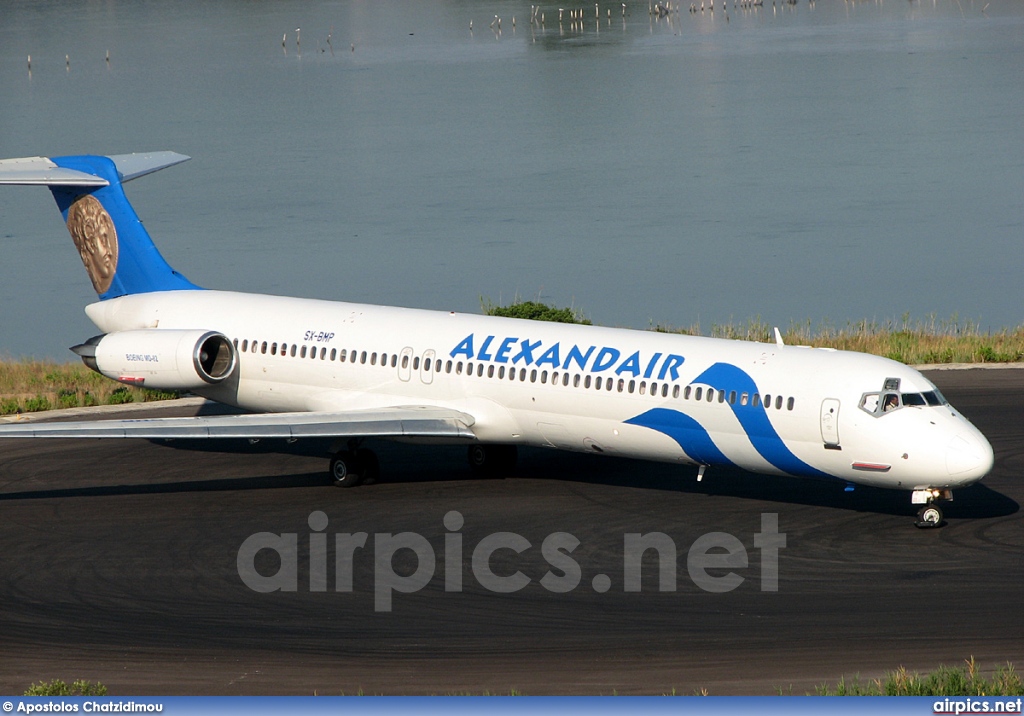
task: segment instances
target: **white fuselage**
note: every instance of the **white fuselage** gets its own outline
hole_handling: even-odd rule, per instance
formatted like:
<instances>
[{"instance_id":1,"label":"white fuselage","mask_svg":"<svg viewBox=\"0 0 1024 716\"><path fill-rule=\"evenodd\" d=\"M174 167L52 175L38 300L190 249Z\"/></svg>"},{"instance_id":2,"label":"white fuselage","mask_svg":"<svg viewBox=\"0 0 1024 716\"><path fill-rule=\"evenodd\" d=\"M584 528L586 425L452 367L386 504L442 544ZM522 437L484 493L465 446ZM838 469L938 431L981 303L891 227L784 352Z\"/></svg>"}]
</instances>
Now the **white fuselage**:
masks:
<instances>
[{"instance_id":1,"label":"white fuselage","mask_svg":"<svg viewBox=\"0 0 1024 716\"><path fill-rule=\"evenodd\" d=\"M936 387L916 370L890 360L859 353L628 330L232 292L198 290L135 294L91 304L85 311L104 333L136 329L207 329L224 333L238 349L238 378L229 390L220 385L198 393L254 412L338 411L407 406L440 406L465 412L476 419L470 430L481 442L525 444L689 464L731 464L754 472L839 478L851 482L901 489L950 488L975 483L992 468L992 449L979 431L947 404L910 405L920 394L937 395ZM891 412L872 407L886 397L886 382L890 393L909 395Z\"/></svg>"}]
</instances>

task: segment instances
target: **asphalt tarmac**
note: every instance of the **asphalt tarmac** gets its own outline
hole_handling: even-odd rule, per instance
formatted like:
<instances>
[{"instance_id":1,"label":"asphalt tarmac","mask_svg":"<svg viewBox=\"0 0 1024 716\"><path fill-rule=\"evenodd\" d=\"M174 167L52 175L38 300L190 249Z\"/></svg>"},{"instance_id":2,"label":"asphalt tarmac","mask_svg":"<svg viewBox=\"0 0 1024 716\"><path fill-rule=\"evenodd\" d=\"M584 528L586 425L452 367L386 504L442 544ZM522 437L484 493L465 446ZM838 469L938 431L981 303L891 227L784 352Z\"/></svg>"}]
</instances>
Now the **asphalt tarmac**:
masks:
<instances>
[{"instance_id":1,"label":"asphalt tarmac","mask_svg":"<svg viewBox=\"0 0 1024 716\"><path fill-rule=\"evenodd\" d=\"M1024 369L930 372L947 397L990 438L996 453L995 472L945 506L947 526L938 530L916 530L908 494L860 488L849 494L833 484L712 470L697 484L694 469L540 450L521 451L517 472L505 479L473 479L462 448L376 443L384 476L375 484L344 491L328 484L322 444L29 440L0 442L0 692L19 695L33 682L55 678L100 680L115 694L413 694L482 693L571 694L741 694L804 693L842 676L872 678L899 666L923 671L972 657L986 670L1009 661L1024 667L1024 525L1019 507L1024 495ZM714 594L699 587L688 569L691 545L707 533L726 533L740 543L747 562L708 571L718 585L729 571L743 579L733 590ZM625 591L624 535L660 532L678 550L675 578L647 551L639 591ZM517 592L497 593L484 588L471 556L486 536L514 532L530 543L494 552L489 567L498 578L521 573L530 582ZM264 549L248 561L264 579L279 576L296 591L255 592L239 576L239 553L247 539L295 536L296 555ZM567 533L580 542L571 555L581 578L573 585L541 546L554 533ZM368 533L364 548L352 551L352 592L336 582L336 534ZM754 538L773 513L786 544L778 550L777 591L771 591L770 554ZM411 592L419 564L411 549L399 549L388 567L387 546L404 541L436 555L432 579ZM312 532L326 535L326 591L310 590L322 571L309 549ZM444 555L462 536L461 592ZM382 611L382 583L408 586L391 593L391 611ZM451 510L462 516L460 525L443 520Z\"/></svg>"}]
</instances>

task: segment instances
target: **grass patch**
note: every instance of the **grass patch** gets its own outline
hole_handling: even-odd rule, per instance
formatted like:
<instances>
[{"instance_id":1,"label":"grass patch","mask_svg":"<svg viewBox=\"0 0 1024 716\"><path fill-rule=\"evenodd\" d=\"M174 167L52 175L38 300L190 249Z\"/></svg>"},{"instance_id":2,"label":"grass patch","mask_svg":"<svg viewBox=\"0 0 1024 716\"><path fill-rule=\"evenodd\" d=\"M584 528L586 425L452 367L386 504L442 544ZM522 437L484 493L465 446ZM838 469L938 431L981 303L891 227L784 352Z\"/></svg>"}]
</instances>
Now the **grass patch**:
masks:
<instances>
[{"instance_id":1,"label":"grass patch","mask_svg":"<svg viewBox=\"0 0 1024 716\"><path fill-rule=\"evenodd\" d=\"M162 391L122 385L95 372L80 363L69 363L63 364L50 361L0 359L0 416L26 412L35 412L57 408L67 408L173 399L181 396L178 391Z\"/></svg>"},{"instance_id":2,"label":"grass patch","mask_svg":"<svg viewBox=\"0 0 1024 716\"><path fill-rule=\"evenodd\" d=\"M825 696L869 696L873 695L892 696L1017 696L1024 695L1024 684L1011 663L996 669L990 678L980 674L973 656L961 667L949 667L941 666L935 671L925 675L909 672L903 667L887 673L885 677L862 683L857 676L849 682L842 678L834 685L823 684L816 689L815 694Z\"/></svg>"}]
</instances>

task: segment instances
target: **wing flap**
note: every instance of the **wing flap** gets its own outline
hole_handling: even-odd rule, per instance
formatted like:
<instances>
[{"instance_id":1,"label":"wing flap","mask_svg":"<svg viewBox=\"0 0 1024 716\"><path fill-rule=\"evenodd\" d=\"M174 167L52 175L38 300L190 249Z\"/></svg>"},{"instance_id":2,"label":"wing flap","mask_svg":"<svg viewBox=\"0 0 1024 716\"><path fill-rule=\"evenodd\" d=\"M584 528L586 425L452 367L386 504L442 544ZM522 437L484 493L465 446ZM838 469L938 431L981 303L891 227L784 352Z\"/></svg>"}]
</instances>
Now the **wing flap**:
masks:
<instances>
[{"instance_id":1,"label":"wing flap","mask_svg":"<svg viewBox=\"0 0 1024 716\"><path fill-rule=\"evenodd\" d=\"M469 427L475 422L472 416L458 411L428 406L409 406L365 411L329 412L271 413L219 416L56 422L0 425L0 438L125 438L180 439L354 437L444 437L475 438Z\"/></svg>"}]
</instances>

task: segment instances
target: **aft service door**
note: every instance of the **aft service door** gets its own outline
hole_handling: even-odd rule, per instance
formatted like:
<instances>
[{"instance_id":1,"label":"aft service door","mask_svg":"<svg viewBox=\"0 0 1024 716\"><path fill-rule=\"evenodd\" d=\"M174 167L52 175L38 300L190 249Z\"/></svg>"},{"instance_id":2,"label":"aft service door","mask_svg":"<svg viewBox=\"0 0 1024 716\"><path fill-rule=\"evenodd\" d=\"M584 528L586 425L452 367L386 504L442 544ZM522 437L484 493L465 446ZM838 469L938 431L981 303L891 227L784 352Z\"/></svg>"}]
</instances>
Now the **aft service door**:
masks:
<instances>
[{"instance_id":1,"label":"aft service door","mask_svg":"<svg viewBox=\"0 0 1024 716\"><path fill-rule=\"evenodd\" d=\"M838 448L840 443L839 432L838 419L840 403L839 399L825 399L822 404L820 421L822 438L826 447Z\"/></svg>"}]
</instances>

